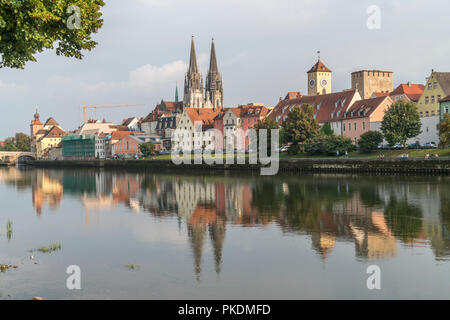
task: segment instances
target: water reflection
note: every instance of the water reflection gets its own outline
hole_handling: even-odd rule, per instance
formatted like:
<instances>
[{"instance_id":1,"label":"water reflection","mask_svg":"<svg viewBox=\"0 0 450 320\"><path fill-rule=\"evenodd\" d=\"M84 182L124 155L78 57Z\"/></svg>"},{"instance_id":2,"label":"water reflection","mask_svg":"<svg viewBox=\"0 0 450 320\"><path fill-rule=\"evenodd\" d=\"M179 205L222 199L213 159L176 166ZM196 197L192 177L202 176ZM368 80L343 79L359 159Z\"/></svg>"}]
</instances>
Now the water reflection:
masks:
<instances>
[{"instance_id":1,"label":"water reflection","mask_svg":"<svg viewBox=\"0 0 450 320\"><path fill-rule=\"evenodd\" d=\"M195 272L200 279L205 244L208 238L212 246L216 273L220 275L227 228L234 226L263 228L269 225L277 225L285 235L310 235L312 248L324 262L332 254L337 242L354 243L355 258L363 260L391 259L396 257L400 246L418 247L431 246L436 259L447 260L450 255L450 186L448 177L377 177L342 175L309 175L266 177L239 175L214 175L204 176L196 174L187 175L159 173L103 171L95 170L41 170L8 168L0 170L0 181L21 191L31 190L32 202L38 217L45 213L44 207L56 211L65 197L78 198L85 208L85 224L90 225L90 212L109 209L123 205L133 212L145 212L161 219L176 217L180 227L185 223L192 253Z\"/></svg>"}]
</instances>

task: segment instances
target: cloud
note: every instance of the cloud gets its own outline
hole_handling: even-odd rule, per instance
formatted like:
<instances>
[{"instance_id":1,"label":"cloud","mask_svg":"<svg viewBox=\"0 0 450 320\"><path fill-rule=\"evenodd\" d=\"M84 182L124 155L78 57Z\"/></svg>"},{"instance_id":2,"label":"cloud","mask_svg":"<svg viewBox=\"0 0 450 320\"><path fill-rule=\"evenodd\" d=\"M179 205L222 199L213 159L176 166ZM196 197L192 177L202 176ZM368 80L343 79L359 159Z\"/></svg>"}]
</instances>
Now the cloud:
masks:
<instances>
[{"instance_id":1,"label":"cloud","mask_svg":"<svg viewBox=\"0 0 450 320\"><path fill-rule=\"evenodd\" d=\"M130 72L128 81L124 83L125 87L138 91L147 91L149 92L169 86L173 86L175 82L179 81L183 78L188 66L185 62L178 60L159 67L148 64L140 67Z\"/></svg>"},{"instance_id":2,"label":"cloud","mask_svg":"<svg viewBox=\"0 0 450 320\"><path fill-rule=\"evenodd\" d=\"M28 92L28 88L24 85L20 85L14 82L5 82L1 80L0 81L0 95L4 96L8 95L12 95L19 94L17 93L23 94L26 92Z\"/></svg>"}]
</instances>

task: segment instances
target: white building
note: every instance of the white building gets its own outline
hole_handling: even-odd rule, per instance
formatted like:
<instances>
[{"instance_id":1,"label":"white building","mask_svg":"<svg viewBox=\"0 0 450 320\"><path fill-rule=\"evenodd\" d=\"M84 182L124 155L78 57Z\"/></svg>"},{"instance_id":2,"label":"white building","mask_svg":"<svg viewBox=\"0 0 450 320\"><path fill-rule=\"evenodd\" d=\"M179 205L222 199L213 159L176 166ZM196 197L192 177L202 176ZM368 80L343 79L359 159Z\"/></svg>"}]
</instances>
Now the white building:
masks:
<instances>
[{"instance_id":1,"label":"white building","mask_svg":"<svg viewBox=\"0 0 450 320\"><path fill-rule=\"evenodd\" d=\"M101 133L95 135L95 157L98 159L105 159L106 157L106 144L110 137L110 136L106 134Z\"/></svg>"},{"instance_id":2,"label":"white building","mask_svg":"<svg viewBox=\"0 0 450 320\"><path fill-rule=\"evenodd\" d=\"M209 108L185 108L181 116L177 129L174 134L174 141L175 143L174 148L186 150L192 150L208 148L214 148L214 134L212 129L214 128L214 118L221 112L217 109Z\"/></svg>"}]
</instances>

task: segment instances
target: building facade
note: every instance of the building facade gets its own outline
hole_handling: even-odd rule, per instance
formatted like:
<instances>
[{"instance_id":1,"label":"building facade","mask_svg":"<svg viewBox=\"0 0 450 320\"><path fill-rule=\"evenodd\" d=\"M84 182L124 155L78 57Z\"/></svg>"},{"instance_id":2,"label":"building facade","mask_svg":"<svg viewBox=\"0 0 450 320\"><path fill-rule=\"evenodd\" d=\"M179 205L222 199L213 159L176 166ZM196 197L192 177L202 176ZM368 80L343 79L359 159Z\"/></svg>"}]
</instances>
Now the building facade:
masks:
<instances>
[{"instance_id":1,"label":"building facade","mask_svg":"<svg viewBox=\"0 0 450 320\"><path fill-rule=\"evenodd\" d=\"M425 85L425 88L419 100L417 105L420 116L422 117L439 116L440 114L440 100L450 95L450 72L436 72L433 70Z\"/></svg>"},{"instance_id":2,"label":"building facade","mask_svg":"<svg viewBox=\"0 0 450 320\"><path fill-rule=\"evenodd\" d=\"M346 112L344 112L341 119L342 123L342 135L351 139L354 144L356 145L362 134L368 131L380 131L381 123L383 119L385 111L394 103L390 97L378 97L380 98L375 98L356 101Z\"/></svg>"},{"instance_id":3,"label":"building facade","mask_svg":"<svg viewBox=\"0 0 450 320\"><path fill-rule=\"evenodd\" d=\"M389 71L371 70L362 70L351 73L352 90L358 90L363 100L371 98L374 93L389 93L393 91L393 72Z\"/></svg>"},{"instance_id":4,"label":"building facade","mask_svg":"<svg viewBox=\"0 0 450 320\"><path fill-rule=\"evenodd\" d=\"M331 82L333 77L331 77L332 71L325 66L319 58L318 62L307 72L308 80L308 95L313 96L323 94L328 94L332 92Z\"/></svg>"},{"instance_id":5,"label":"building facade","mask_svg":"<svg viewBox=\"0 0 450 320\"><path fill-rule=\"evenodd\" d=\"M450 112L450 95L440 100L440 113L441 119L443 119L445 114L449 114Z\"/></svg>"},{"instance_id":6,"label":"building facade","mask_svg":"<svg viewBox=\"0 0 450 320\"><path fill-rule=\"evenodd\" d=\"M62 140L62 153L64 160L91 160L95 159L96 152L95 151L95 135L71 135L69 136L64 136Z\"/></svg>"}]
</instances>

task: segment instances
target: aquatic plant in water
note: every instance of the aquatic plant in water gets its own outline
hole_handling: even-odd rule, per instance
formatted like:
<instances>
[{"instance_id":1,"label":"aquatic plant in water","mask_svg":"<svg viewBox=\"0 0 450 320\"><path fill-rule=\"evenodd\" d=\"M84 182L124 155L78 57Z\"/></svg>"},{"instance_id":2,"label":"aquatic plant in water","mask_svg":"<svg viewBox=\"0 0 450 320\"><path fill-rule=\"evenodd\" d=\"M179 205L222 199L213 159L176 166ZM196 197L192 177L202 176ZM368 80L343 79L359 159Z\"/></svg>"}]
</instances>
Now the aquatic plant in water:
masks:
<instances>
[{"instance_id":1,"label":"aquatic plant in water","mask_svg":"<svg viewBox=\"0 0 450 320\"><path fill-rule=\"evenodd\" d=\"M11 240L13 228L12 230L12 221L10 220L8 220L6 229L7 231L6 230L8 240Z\"/></svg>"},{"instance_id":2,"label":"aquatic plant in water","mask_svg":"<svg viewBox=\"0 0 450 320\"><path fill-rule=\"evenodd\" d=\"M139 268L139 265L135 264L127 264L125 265L128 269L133 270L135 270Z\"/></svg>"},{"instance_id":3,"label":"aquatic plant in water","mask_svg":"<svg viewBox=\"0 0 450 320\"><path fill-rule=\"evenodd\" d=\"M46 246L38 247L39 248L29 250L29 252L35 252L37 251L43 253L50 253L52 252L61 250L61 244L51 244L51 245L44 247Z\"/></svg>"},{"instance_id":4,"label":"aquatic plant in water","mask_svg":"<svg viewBox=\"0 0 450 320\"><path fill-rule=\"evenodd\" d=\"M16 269L19 267L15 265L8 265L0 264L0 270L1 272L5 272L10 269Z\"/></svg>"}]
</instances>

